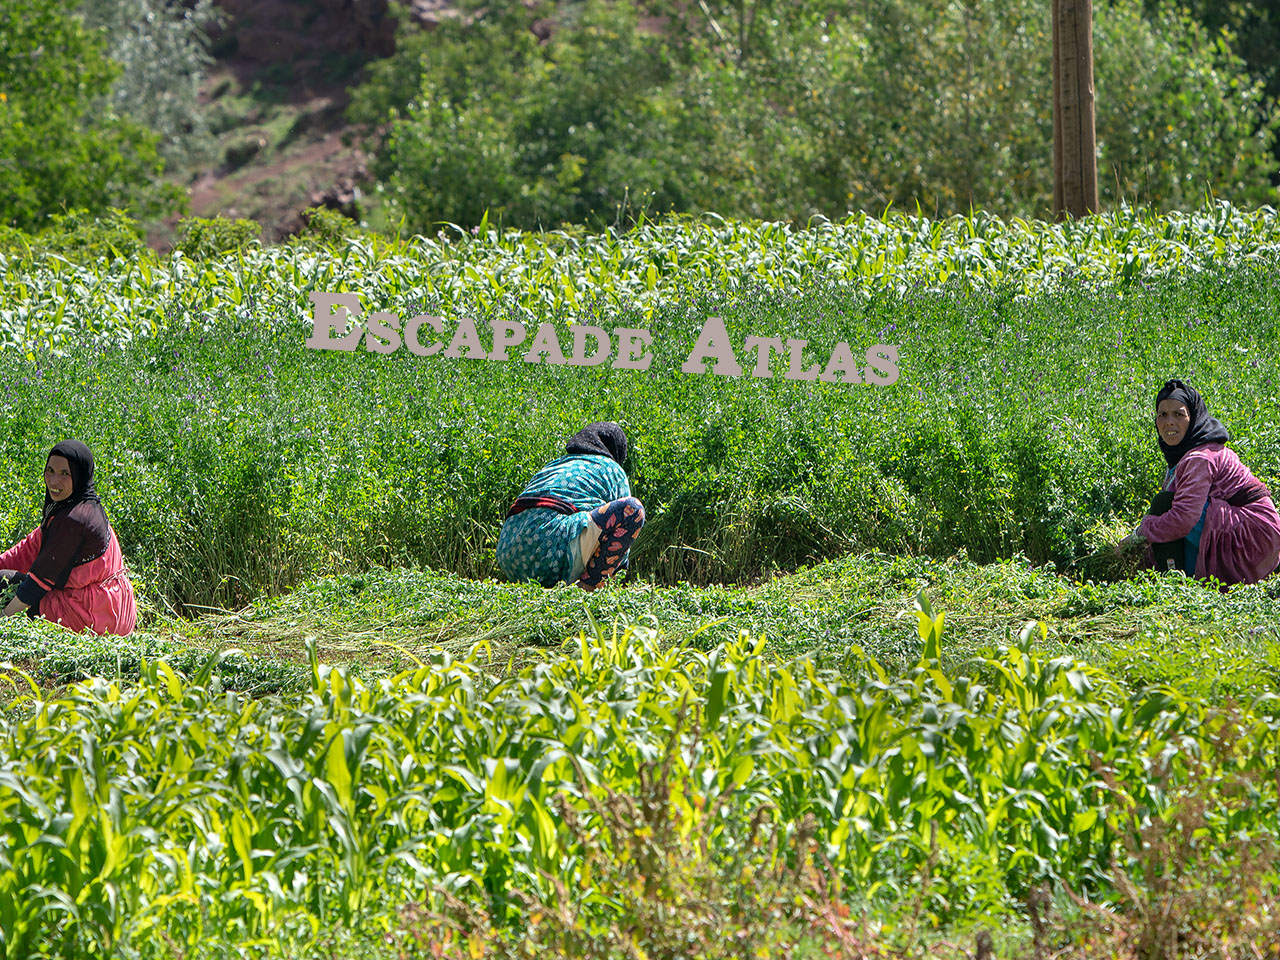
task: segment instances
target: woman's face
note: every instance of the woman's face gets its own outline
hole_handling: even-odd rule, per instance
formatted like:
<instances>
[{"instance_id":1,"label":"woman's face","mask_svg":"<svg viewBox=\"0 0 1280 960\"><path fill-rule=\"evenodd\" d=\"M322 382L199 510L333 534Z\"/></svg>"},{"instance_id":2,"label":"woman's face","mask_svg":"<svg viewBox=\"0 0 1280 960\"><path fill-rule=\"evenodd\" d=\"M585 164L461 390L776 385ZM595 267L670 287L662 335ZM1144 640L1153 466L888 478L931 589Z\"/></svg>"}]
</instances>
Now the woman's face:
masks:
<instances>
[{"instance_id":1,"label":"woman's face","mask_svg":"<svg viewBox=\"0 0 1280 960\"><path fill-rule=\"evenodd\" d=\"M51 499L60 503L73 493L73 481L69 462L64 456L50 456L47 462L44 475L47 490Z\"/></svg>"},{"instance_id":2,"label":"woman's face","mask_svg":"<svg viewBox=\"0 0 1280 960\"><path fill-rule=\"evenodd\" d=\"M1190 424L1190 417L1188 409L1182 402L1171 399L1165 399L1159 403L1155 420L1159 437L1166 444L1170 446L1176 446L1181 443L1186 434Z\"/></svg>"}]
</instances>

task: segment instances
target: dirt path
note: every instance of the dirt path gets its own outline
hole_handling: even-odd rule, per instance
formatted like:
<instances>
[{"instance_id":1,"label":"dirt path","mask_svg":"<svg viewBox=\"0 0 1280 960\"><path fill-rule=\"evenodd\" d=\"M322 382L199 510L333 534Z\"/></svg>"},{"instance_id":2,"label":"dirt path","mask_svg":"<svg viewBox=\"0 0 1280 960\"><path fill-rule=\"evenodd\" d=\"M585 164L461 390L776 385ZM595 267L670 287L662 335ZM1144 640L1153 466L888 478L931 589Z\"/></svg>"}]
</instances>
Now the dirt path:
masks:
<instances>
[{"instance_id":1,"label":"dirt path","mask_svg":"<svg viewBox=\"0 0 1280 960\"><path fill-rule=\"evenodd\" d=\"M303 227L302 210L320 204L356 217L370 184L369 157L361 148L357 131L345 122L349 84L358 81L361 63L393 54L395 22L384 0L218 0L229 22L210 32L215 58L200 96L217 131L217 153L213 163L195 172L187 184L190 216L248 218L262 223L264 241L277 242ZM454 13L451 0L391 0L408 3L415 18L427 27ZM163 252L171 247L179 217L174 216L150 237L151 246Z\"/></svg>"}]
</instances>

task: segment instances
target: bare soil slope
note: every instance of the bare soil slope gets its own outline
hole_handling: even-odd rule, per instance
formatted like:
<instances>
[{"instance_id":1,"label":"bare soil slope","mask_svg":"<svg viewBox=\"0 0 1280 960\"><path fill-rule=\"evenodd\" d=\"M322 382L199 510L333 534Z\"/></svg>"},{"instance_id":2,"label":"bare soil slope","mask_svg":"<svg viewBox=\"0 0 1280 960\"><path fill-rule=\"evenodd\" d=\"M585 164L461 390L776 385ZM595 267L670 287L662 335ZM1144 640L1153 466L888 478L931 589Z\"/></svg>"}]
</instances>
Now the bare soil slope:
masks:
<instances>
[{"instance_id":1,"label":"bare soil slope","mask_svg":"<svg viewBox=\"0 0 1280 960\"><path fill-rule=\"evenodd\" d=\"M200 93L218 142L211 164L183 175L190 197L190 215L241 217L261 222L264 240L275 243L302 227L301 211L319 204L353 215L369 184L368 159L344 117L349 100L348 87L358 81L363 63L393 54L396 22L388 9L388 0L218 0L228 22L211 32L215 62ZM448 0L390 0L407 4L417 21L429 27L453 12ZM151 245L162 251L172 245L177 216L152 234Z\"/></svg>"}]
</instances>

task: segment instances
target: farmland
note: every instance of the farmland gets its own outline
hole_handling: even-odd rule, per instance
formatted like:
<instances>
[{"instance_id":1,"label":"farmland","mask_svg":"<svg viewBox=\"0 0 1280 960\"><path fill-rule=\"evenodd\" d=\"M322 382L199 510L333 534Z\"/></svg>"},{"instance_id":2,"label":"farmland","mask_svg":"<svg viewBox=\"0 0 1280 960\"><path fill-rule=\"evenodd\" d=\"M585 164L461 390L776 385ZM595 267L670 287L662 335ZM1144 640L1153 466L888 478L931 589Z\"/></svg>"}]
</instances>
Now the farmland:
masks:
<instances>
[{"instance_id":1,"label":"farmland","mask_svg":"<svg viewBox=\"0 0 1280 960\"><path fill-rule=\"evenodd\" d=\"M1071 563L1135 526L1164 469L1149 424L1156 388L1175 375L1196 385L1257 477L1280 490L1280 430L1275 415L1280 217L1216 205L1159 218L1127 210L1071 225L891 216L797 228L674 219L607 236L448 231L434 238L243 250L211 259L137 257L82 264L37 254L0 261L0 372L10 413L0 444L1 520L12 543L38 520L40 455L66 435L88 441L100 466L96 482L135 575L144 619L133 638L77 638L46 624L7 621L0 633L8 702L0 738L0 952L5 956L395 956L438 945L448 956L625 955L634 942L650 956L824 955L858 942L917 952L995 932L1000 955L1027 954L1047 911L1059 940L1118 937L1072 894L1112 904L1131 938L1166 894L1195 928L1241 944L1274 932L1279 657L1273 580L1225 593L1154 573L1115 583L1082 582ZM633 552L633 580L592 593L496 583L493 549L502 515L531 472L586 421L618 420L633 445L627 473L650 518ZM652 331L650 367L625 368L307 349L313 292L355 292L367 310L493 322L555 323L568 354L574 323ZM888 387L786 379L777 353L772 378L681 371L708 317L720 316L735 347L751 337L804 340L803 365L826 362L836 344L896 344L900 377Z\"/></svg>"}]
</instances>

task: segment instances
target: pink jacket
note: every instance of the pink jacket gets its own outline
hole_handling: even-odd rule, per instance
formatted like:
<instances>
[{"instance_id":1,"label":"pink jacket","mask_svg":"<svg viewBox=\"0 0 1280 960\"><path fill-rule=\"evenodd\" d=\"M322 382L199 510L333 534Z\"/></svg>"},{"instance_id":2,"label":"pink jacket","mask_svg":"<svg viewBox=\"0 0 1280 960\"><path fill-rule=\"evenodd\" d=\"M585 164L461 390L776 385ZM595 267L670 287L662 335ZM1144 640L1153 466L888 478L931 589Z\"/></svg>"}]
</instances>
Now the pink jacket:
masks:
<instances>
[{"instance_id":1,"label":"pink jacket","mask_svg":"<svg viewBox=\"0 0 1280 960\"><path fill-rule=\"evenodd\" d=\"M73 567L64 588L50 589L53 585L40 580L40 585L50 590L39 602L39 616L78 632L88 628L98 634L129 635L136 625L136 608L134 592L125 570L122 554L113 529L107 549L102 557ZM40 551L43 530L38 527L23 540L0 555L0 569L14 569L20 574L28 574Z\"/></svg>"},{"instance_id":2,"label":"pink jacket","mask_svg":"<svg viewBox=\"0 0 1280 960\"><path fill-rule=\"evenodd\" d=\"M1280 559L1280 516L1271 496L1237 508L1226 502L1241 490L1259 482L1234 452L1219 442L1192 449L1183 456L1176 467L1170 489L1174 491L1173 505L1163 516L1145 516L1137 531L1150 542L1165 543L1180 539L1192 530L1208 502L1197 555L1195 575L1199 580L1214 576L1225 585L1257 582L1275 570Z\"/></svg>"}]
</instances>

